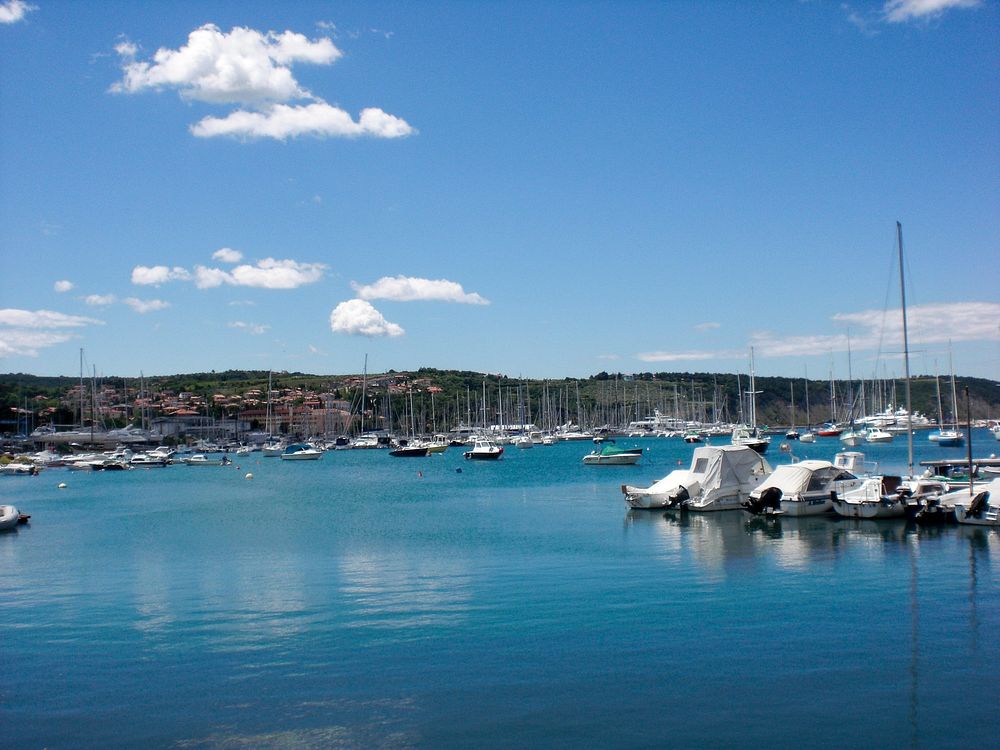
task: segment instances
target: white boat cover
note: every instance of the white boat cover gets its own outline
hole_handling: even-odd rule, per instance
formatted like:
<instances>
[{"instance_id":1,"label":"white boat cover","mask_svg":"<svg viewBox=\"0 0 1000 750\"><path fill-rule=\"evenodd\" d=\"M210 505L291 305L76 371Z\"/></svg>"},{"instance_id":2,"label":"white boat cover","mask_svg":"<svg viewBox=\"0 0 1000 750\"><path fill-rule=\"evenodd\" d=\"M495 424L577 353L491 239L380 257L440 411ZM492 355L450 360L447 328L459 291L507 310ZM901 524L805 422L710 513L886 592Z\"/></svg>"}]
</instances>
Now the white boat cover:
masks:
<instances>
[{"instance_id":1,"label":"white boat cover","mask_svg":"<svg viewBox=\"0 0 1000 750\"><path fill-rule=\"evenodd\" d=\"M628 488L632 493L672 496L683 486L692 497L711 491L727 490L749 492L752 487L750 480L755 470L769 472L771 467L760 454L747 446L703 446L694 449L691 466L688 470L675 470L646 489Z\"/></svg>"},{"instance_id":2,"label":"white boat cover","mask_svg":"<svg viewBox=\"0 0 1000 750\"><path fill-rule=\"evenodd\" d=\"M807 490L814 476L818 473L828 475L833 472L842 473L842 470L836 469L831 462L818 460L805 460L795 464L778 466L770 476L762 482L754 492L754 496L758 496L768 488L777 487L782 491L782 496L786 497L801 494Z\"/></svg>"}]
</instances>

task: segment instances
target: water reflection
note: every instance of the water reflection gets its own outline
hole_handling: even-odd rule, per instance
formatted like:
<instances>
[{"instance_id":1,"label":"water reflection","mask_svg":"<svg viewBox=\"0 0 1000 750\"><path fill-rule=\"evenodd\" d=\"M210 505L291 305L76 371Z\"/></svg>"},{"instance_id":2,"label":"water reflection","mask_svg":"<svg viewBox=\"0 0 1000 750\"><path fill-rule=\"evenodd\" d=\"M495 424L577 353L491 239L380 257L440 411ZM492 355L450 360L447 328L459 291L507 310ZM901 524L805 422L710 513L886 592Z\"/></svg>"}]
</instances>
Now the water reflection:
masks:
<instances>
[{"instance_id":1,"label":"water reflection","mask_svg":"<svg viewBox=\"0 0 1000 750\"><path fill-rule=\"evenodd\" d=\"M346 554L340 561L341 590L349 602L347 627L380 628L394 630L461 624L468 616L471 597L471 578L465 564L458 560L420 556L411 559L401 554L376 555L369 553Z\"/></svg>"}]
</instances>

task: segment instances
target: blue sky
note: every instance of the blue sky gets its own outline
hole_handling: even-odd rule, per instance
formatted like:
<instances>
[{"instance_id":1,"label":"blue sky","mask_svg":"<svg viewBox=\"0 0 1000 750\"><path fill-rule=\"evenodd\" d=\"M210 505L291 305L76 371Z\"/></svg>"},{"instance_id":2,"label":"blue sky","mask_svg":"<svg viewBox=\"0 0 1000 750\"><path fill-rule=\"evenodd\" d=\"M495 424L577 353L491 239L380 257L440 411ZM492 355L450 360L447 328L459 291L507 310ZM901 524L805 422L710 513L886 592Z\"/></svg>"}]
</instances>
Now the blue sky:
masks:
<instances>
[{"instance_id":1,"label":"blue sky","mask_svg":"<svg viewBox=\"0 0 1000 750\"><path fill-rule=\"evenodd\" d=\"M913 370L946 372L950 340L957 373L1000 378L1000 4L992 0L892 0L888 2L465 2L443 3L71 2L0 0L0 371L75 375L81 347L99 372L126 376L246 368L334 374L360 371L367 353L371 372L433 366L543 378L621 371L747 371L751 345L758 374L846 377L850 342L854 377L902 373L895 221L903 222Z\"/></svg>"}]
</instances>

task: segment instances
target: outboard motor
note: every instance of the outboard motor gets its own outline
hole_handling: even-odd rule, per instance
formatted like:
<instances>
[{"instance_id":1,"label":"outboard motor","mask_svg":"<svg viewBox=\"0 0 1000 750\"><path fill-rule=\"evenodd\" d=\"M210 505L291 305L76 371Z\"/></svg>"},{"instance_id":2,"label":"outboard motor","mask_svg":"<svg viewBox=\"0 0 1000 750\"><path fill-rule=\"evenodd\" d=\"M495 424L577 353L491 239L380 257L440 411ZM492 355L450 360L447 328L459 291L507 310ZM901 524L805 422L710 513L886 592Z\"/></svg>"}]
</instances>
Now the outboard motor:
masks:
<instances>
[{"instance_id":1,"label":"outboard motor","mask_svg":"<svg viewBox=\"0 0 1000 750\"><path fill-rule=\"evenodd\" d=\"M690 495L686 487L681 486L675 494L671 496L667 505L667 508L683 507L690 498Z\"/></svg>"},{"instance_id":2,"label":"outboard motor","mask_svg":"<svg viewBox=\"0 0 1000 750\"><path fill-rule=\"evenodd\" d=\"M990 493L987 490L976 495L971 502L966 513L966 517L981 518L983 511L985 510Z\"/></svg>"},{"instance_id":3,"label":"outboard motor","mask_svg":"<svg viewBox=\"0 0 1000 750\"><path fill-rule=\"evenodd\" d=\"M776 512L780 510L780 502L782 495L782 490L777 487L767 487L758 498L749 498L741 505L748 511L756 515Z\"/></svg>"}]
</instances>

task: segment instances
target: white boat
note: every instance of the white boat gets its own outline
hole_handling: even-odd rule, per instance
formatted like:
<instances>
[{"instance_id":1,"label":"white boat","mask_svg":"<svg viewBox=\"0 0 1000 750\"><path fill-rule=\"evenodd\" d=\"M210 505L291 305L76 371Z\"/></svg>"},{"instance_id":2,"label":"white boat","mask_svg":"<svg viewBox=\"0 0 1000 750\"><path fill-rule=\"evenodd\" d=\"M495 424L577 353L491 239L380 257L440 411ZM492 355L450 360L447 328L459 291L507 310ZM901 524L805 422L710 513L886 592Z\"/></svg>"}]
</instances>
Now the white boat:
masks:
<instances>
[{"instance_id":1,"label":"white boat","mask_svg":"<svg viewBox=\"0 0 1000 750\"><path fill-rule=\"evenodd\" d=\"M770 443L770 438L762 433L755 427L751 427L744 425L737 425L733 430L731 437L731 444L735 446L743 446L748 447L761 454L765 453Z\"/></svg>"},{"instance_id":2,"label":"white boat","mask_svg":"<svg viewBox=\"0 0 1000 750\"><path fill-rule=\"evenodd\" d=\"M975 485L972 490L963 490L952 493L947 499L944 495L941 499L945 503L950 500L953 507L956 519L961 524L992 526L1000 526L1000 478L996 478L987 483Z\"/></svg>"},{"instance_id":3,"label":"white boat","mask_svg":"<svg viewBox=\"0 0 1000 750\"><path fill-rule=\"evenodd\" d=\"M621 448L613 444L603 446L600 451L593 451L589 454L583 457L582 462L586 465L635 465L642 456L642 448L630 449Z\"/></svg>"},{"instance_id":4,"label":"white boat","mask_svg":"<svg viewBox=\"0 0 1000 750\"><path fill-rule=\"evenodd\" d=\"M286 447L285 443L281 441L271 441L266 443L262 447L262 455L265 457L278 457L282 455Z\"/></svg>"},{"instance_id":5,"label":"white boat","mask_svg":"<svg viewBox=\"0 0 1000 750\"><path fill-rule=\"evenodd\" d=\"M19 522L20 514L16 507L12 505L0 505L0 530L6 530L15 528Z\"/></svg>"},{"instance_id":6,"label":"white boat","mask_svg":"<svg viewBox=\"0 0 1000 750\"><path fill-rule=\"evenodd\" d=\"M747 446L705 446L695 448L690 469L673 471L665 477L647 488L642 488L625 485L621 488L627 504L632 508L647 509L678 507L699 512L739 509L742 502L748 498L751 491L772 472L772 468L763 456Z\"/></svg>"},{"instance_id":7,"label":"white boat","mask_svg":"<svg viewBox=\"0 0 1000 750\"><path fill-rule=\"evenodd\" d=\"M210 458L204 454L198 453L180 459L184 464L190 466L225 466L231 464L231 460L226 456L219 458Z\"/></svg>"},{"instance_id":8,"label":"white boat","mask_svg":"<svg viewBox=\"0 0 1000 750\"><path fill-rule=\"evenodd\" d=\"M154 455L151 453L139 453L132 456L129 462L132 467L147 468L157 468L167 466L168 462L168 458Z\"/></svg>"},{"instance_id":9,"label":"white boat","mask_svg":"<svg viewBox=\"0 0 1000 750\"><path fill-rule=\"evenodd\" d=\"M520 449L529 449L534 447L535 443L529 435L522 435L515 438L513 442L514 446Z\"/></svg>"},{"instance_id":10,"label":"white boat","mask_svg":"<svg viewBox=\"0 0 1000 750\"><path fill-rule=\"evenodd\" d=\"M502 455L504 449L488 438L482 437L478 437L474 439L473 447L463 453L464 457L469 460L498 460Z\"/></svg>"},{"instance_id":11,"label":"white boat","mask_svg":"<svg viewBox=\"0 0 1000 750\"><path fill-rule=\"evenodd\" d=\"M917 507L947 491L947 486L941 481L923 478L904 480L898 476L887 475L867 477L861 487L847 492L833 501L833 510L842 517L871 519L898 518L905 516L909 508Z\"/></svg>"},{"instance_id":12,"label":"white boat","mask_svg":"<svg viewBox=\"0 0 1000 750\"><path fill-rule=\"evenodd\" d=\"M865 433L865 441L872 444L893 442L892 441L894 437L893 434L879 427L869 427Z\"/></svg>"},{"instance_id":13,"label":"white boat","mask_svg":"<svg viewBox=\"0 0 1000 750\"><path fill-rule=\"evenodd\" d=\"M842 444L848 447L856 447L862 444L866 441L866 431L854 429L849 429L849 430L842 432L839 439Z\"/></svg>"},{"instance_id":14,"label":"white boat","mask_svg":"<svg viewBox=\"0 0 1000 750\"><path fill-rule=\"evenodd\" d=\"M864 480L828 461L818 460L806 460L795 464L778 466L750 495L741 507L756 515L782 515L797 516L818 515L830 512L833 507L833 499L862 486Z\"/></svg>"},{"instance_id":15,"label":"white boat","mask_svg":"<svg viewBox=\"0 0 1000 750\"><path fill-rule=\"evenodd\" d=\"M294 443L286 447L279 457L283 460L316 460L322 457L323 452L309 443Z\"/></svg>"},{"instance_id":16,"label":"white boat","mask_svg":"<svg viewBox=\"0 0 1000 750\"><path fill-rule=\"evenodd\" d=\"M816 438L815 434L810 431L808 431L799 435L799 443L815 443Z\"/></svg>"}]
</instances>

